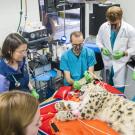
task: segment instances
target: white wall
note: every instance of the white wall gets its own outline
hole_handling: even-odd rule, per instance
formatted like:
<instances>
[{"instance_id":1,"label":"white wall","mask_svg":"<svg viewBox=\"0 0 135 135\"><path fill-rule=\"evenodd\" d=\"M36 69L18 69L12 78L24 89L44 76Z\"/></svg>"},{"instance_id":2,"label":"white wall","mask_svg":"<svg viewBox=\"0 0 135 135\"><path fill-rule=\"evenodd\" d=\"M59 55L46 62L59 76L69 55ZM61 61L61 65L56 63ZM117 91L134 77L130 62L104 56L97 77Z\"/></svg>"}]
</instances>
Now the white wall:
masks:
<instances>
[{"instance_id":1,"label":"white wall","mask_svg":"<svg viewBox=\"0 0 135 135\"><path fill-rule=\"evenodd\" d=\"M19 21L20 9L20 0L0 0L0 46L1 46L4 39L7 35L8 34L12 32L15 32L17 29ZM135 27L135 23L134 10L135 0L109 0L116 3L119 3L123 9L124 13L124 17L125 21L126 21ZM28 6L28 21L39 21L39 13L38 4L38 0L27 0ZM86 34L87 36L85 37L89 36L88 28L87 27ZM24 0L23 1L23 8L24 6ZM24 18L25 17L23 16L23 21L24 23ZM88 22L86 25L89 24ZM88 20L88 18L85 19ZM24 12L23 13L23 14L24 15ZM24 11L24 8L23 10Z\"/></svg>"},{"instance_id":2,"label":"white wall","mask_svg":"<svg viewBox=\"0 0 135 135\"><path fill-rule=\"evenodd\" d=\"M0 0L0 46L1 46L4 39L7 35L8 34L12 32L16 32L19 22L20 12L20 0ZM38 0L27 0L28 10L28 21L39 21L39 13ZM24 0L23 1L23 23L24 21L24 13L25 15L24 6Z\"/></svg>"},{"instance_id":3,"label":"white wall","mask_svg":"<svg viewBox=\"0 0 135 135\"><path fill-rule=\"evenodd\" d=\"M135 0L109 0L116 3L119 3L120 4L122 8L124 13L123 16L124 20L130 24L135 27L135 9L134 11L135 7Z\"/></svg>"}]
</instances>

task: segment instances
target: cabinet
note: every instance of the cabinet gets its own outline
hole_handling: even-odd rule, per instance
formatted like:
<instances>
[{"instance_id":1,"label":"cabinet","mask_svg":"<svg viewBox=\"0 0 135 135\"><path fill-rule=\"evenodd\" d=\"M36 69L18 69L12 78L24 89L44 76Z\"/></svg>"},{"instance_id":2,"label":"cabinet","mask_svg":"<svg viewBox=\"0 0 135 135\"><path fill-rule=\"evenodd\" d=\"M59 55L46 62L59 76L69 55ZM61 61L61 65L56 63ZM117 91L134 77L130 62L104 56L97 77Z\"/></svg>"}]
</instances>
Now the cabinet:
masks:
<instances>
[{"instance_id":1,"label":"cabinet","mask_svg":"<svg viewBox=\"0 0 135 135\"><path fill-rule=\"evenodd\" d=\"M96 36L98 32L99 28L103 22L104 23L106 20L106 15L105 15L108 8L112 6L121 6L118 4L108 4L110 5L106 4L108 5L102 4L93 4L93 13L90 13L89 16L90 20L89 21L89 34L91 35L95 35Z\"/></svg>"},{"instance_id":2,"label":"cabinet","mask_svg":"<svg viewBox=\"0 0 135 135\"><path fill-rule=\"evenodd\" d=\"M124 93L127 97L129 99L133 99L131 98L135 97L135 88L134 90L135 86L135 82L132 78L132 74L134 69L133 68L132 66L128 64L127 67L127 75L126 80L125 93Z\"/></svg>"}]
</instances>

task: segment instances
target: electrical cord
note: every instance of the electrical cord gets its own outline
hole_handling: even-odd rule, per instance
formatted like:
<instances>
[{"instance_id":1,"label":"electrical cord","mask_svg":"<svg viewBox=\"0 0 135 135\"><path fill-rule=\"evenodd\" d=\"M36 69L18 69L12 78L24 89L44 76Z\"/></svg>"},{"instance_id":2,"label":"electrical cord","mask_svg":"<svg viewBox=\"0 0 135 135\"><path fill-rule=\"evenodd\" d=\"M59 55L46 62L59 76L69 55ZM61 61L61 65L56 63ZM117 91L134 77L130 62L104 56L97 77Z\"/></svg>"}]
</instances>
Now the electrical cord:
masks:
<instances>
[{"instance_id":1,"label":"electrical cord","mask_svg":"<svg viewBox=\"0 0 135 135\"><path fill-rule=\"evenodd\" d=\"M25 22L27 19L27 0L25 0Z\"/></svg>"},{"instance_id":2,"label":"electrical cord","mask_svg":"<svg viewBox=\"0 0 135 135\"><path fill-rule=\"evenodd\" d=\"M87 124L80 119L77 119L78 121L84 125L89 128L91 128L103 134L108 135L112 135L109 133L107 133L102 130L101 130L96 127L92 126L88 124ZM92 134L95 135L94 131ZM108 130L108 132L109 132L109 131Z\"/></svg>"},{"instance_id":3,"label":"electrical cord","mask_svg":"<svg viewBox=\"0 0 135 135\"><path fill-rule=\"evenodd\" d=\"M27 13L27 0L25 0L25 14L24 19L25 17L24 25L21 31L21 36L22 34L23 33L25 29L28 16L27 15L28 11Z\"/></svg>"},{"instance_id":4,"label":"electrical cord","mask_svg":"<svg viewBox=\"0 0 135 135\"><path fill-rule=\"evenodd\" d=\"M17 30L18 33L20 28L22 17L23 12L22 9L22 0L20 0L20 8L21 6L20 15L19 24Z\"/></svg>"}]
</instances>

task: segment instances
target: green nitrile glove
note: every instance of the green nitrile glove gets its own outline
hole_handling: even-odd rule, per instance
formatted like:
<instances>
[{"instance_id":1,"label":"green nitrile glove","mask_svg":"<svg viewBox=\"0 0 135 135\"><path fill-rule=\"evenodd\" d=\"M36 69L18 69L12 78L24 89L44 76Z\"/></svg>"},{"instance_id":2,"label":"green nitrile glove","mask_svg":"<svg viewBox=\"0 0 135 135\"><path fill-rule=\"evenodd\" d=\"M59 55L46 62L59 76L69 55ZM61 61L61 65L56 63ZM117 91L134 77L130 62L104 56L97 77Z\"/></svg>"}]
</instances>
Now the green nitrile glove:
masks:
<instances>
[{"instance_id":1,"label":"green nitrile glove","mask_svg":"<svg viewBox=\"0 0 135 135\"><path fill-rule=\"evenodd\" d=\"M92 81L92 77L91 74L87 71L85 71L84 76L87 82L91 82Z\"/></svg>"},{"instance_id":2,"label":"green nitrile glove","mask_svg":"<svg viewBox=\"0 0 135 135\"><path fill-rule=\"evenodd\" d=\"M101 50L103 54L103 55L108 56L110 55L110 51L106 48L102 48Z\"/></svg>"},{"instance_id":3,"label":"green nitrile glove","mask_svg":"<svg viewBox=\"0 0 135 135\"><path fill-rule=\"evenodd\" d=\"M133 71L132 75L132 79L135 80L135 71Z\"/></svg>"},{"instance_id":4,"label":"green nitrile glove","mask_svg":"<svg viewBox=\"0 0 135 135\"><path fill-rule=\"evenodd\" d=\"M37 99L39 99L39 94L35 91L37 90L33 88L31 91L31 95L35 97Z\"/></svg>"},{"instance_id":5,"label":"green nitrile glove","mask_svg":"<svg viewBox=\"0 0 135 135\"><path fill-rule=\"evenodd\" d=\"M122 51L118 51L118 50L114 52L113 57L113 58L117 60L123 57L124 56L124 52Z\"/></svg>"},{"instance_id":6,"label":"green nitrile glove","mask_svg":"<svg viewBox=\"0 0 135 135\"><path fill-rule=\"evenodd\" d=\"M80 90L81 88L81 86L79 82L78 81L74 81L73 88L77 90Z\"/></svg>"}]
</instances>

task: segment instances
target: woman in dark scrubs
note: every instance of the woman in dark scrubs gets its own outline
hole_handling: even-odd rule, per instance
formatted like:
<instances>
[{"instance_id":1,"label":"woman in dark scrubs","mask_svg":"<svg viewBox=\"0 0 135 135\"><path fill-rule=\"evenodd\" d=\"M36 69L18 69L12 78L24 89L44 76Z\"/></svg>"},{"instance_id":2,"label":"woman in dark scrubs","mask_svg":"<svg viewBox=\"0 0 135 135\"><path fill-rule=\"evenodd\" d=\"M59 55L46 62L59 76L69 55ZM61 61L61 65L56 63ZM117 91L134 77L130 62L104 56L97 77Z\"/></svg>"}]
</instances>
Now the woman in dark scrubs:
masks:
<instances>
[{"instance_id":1,"label":"woman in dark scrubs","mask_svg":"<svg viewBox=\"0 0 135 135\"><path fill-rule=\"evenodd\" d=\"M1 52L0 65L0 93L5 91L9 91L14 89L18 89L24 91L30 91L33 96L37 98L39 98L39 96L35 89L34 89L29 81L29 77L28 73L26 69L25 60L25 58L27 54L27 43L25 39L20 35L17 33L10 33L6 38L3 44Z\"/></svg>"}]
</instances>

